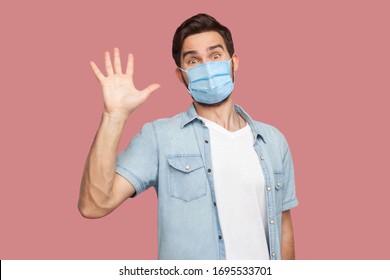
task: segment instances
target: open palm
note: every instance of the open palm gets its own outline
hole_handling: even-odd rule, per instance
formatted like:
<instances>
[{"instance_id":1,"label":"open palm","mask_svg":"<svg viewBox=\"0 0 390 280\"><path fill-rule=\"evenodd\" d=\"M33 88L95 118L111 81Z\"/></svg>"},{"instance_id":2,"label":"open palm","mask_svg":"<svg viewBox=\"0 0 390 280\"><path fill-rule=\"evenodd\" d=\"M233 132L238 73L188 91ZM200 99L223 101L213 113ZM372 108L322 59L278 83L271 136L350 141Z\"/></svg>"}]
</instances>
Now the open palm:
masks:
<instances>
[{"instance_id":1,"label":"open palm","mask_svg":"<svg viewBox=\"0 0 390 280\"><path fill-rule=\"evenodd\" d=\"M157 89L161 86L157 84L152 84L142 90L137 90L134 85L133 81L134 65L134 58L132 54L128 54L128 60L125 74L122 71L120 56L118 48L114 48L114 63L112 67L110 52L105 52L105 67L107 76L104 76L95 63L91 60L90 64L92 69L102 86L103 91L104 107L105 112L111 114L119 114L128 117L130 113L136 109L140 105L145 102L148 97Z\"/></svg>"}]
</instances>

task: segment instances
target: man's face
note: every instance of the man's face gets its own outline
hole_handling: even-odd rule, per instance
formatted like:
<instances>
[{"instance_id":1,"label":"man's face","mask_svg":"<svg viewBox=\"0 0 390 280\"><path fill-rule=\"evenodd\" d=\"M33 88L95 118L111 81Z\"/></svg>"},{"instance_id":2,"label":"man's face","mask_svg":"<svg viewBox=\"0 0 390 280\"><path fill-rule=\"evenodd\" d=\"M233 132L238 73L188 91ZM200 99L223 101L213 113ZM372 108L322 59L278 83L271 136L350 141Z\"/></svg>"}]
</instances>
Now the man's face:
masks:
<instances>
[{"instance_id":1,"label":"man's face","mask_svg":"<svg viewBox=\"0 0 390 280\"><path fill-rule=\"evenodd\" d=\"M216 61L221 61L228 60L231 58L226 47L223 37L217 32L213 31L209 31L189 36L184 40L181 52L181 68L185 70L189 68L193 67L205 62ZM180 81L188 85L188 78L186 73L177 68L176 70L176 74ZM235 72L238 68L238 57L235 53L233 56L233 69Z\"/></svg>"}]
</instances>

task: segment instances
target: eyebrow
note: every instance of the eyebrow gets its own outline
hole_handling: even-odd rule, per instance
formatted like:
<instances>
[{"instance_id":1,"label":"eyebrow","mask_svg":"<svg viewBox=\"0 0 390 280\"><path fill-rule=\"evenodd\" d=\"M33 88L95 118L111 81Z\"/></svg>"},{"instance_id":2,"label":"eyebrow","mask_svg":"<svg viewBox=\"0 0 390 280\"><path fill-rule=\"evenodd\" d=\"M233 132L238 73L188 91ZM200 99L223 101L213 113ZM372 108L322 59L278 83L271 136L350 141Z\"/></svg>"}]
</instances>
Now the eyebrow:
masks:
<instances>
[{"instance_id":1,"label":"eyebrow","mask_svg":"<svg viewBox=\"0 0 390 280\"><path fill-rule=\"evenodd\" d=\"M217 45L210 46L208 49L209 52L214 50L218 48L222 48L220 49L224 50L223 46L221 44L217 44ZM183 60L186 56L191 54L191 55L199 53L197 51L191 50L190 51L184 52L182 56L182 58Z\"/></svg>"}]
</instances>

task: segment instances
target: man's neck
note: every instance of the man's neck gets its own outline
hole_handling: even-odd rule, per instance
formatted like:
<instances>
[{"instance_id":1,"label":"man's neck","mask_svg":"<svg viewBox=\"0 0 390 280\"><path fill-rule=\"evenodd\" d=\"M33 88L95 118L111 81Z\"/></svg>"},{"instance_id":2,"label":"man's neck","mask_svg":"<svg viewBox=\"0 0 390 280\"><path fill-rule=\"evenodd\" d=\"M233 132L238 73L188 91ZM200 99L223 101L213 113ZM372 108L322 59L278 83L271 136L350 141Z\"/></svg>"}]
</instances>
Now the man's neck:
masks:
<instances>
[{"instance_id":1,"label":"man's neck","mask_svg":"<svg viewBox=\"0 0 390 280\"><path fill-rule=\"evenodd\" d=\"M194 100L194 105L198 115L201 117L205 118L218 124L228 130L233 132L245 126L245 120L239 116L235 110L232 95L227 100L221 104L217 106L205 106L198 103Z\"/></svg>"}]
</instances>

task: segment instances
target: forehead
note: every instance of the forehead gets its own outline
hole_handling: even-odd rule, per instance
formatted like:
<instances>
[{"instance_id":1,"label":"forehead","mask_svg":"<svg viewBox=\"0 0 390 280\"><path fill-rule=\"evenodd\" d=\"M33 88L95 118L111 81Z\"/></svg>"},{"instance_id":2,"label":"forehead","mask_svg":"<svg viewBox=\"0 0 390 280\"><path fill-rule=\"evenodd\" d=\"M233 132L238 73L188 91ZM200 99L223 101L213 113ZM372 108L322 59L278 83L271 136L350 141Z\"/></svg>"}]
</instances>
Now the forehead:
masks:
<instances>
[{"instance_id":1,"label":"forehead","mask_svg":"<svg viewBox=\"0 0 390 280\"><path fill-rule=\"evenodd\" d=\"M212 31L207 31L209 32L204 32L188 36L184 41L182 47L181 53L188 51L206 52L207 50L210 46L214 46L219 44L223 46L225 51L226 50L226 46L223 38L218 32Z\"/></svg>"}]
</instances>

